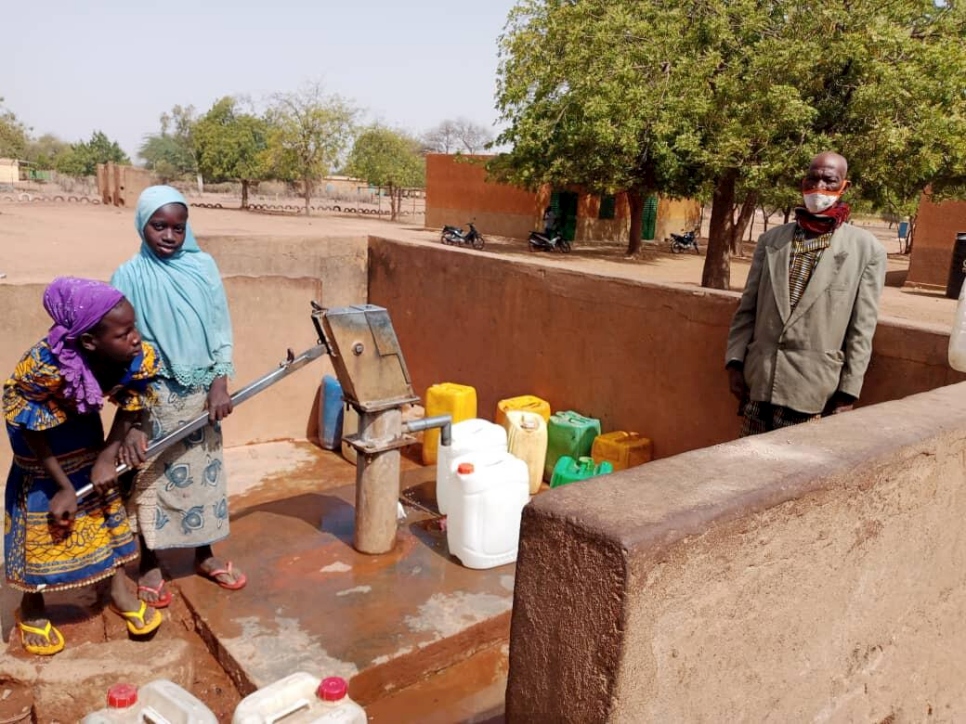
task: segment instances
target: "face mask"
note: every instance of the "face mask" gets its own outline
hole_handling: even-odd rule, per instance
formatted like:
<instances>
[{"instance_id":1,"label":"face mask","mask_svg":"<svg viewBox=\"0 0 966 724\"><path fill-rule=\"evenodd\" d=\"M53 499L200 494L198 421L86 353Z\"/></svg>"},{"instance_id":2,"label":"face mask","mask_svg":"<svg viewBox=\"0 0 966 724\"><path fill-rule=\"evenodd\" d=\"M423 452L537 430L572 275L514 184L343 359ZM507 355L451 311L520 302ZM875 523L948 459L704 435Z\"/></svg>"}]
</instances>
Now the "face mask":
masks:
<instances>
[{"instance_id":1,"label":"face mask","mask_svg":"<svg viewBox=\"0 0 966 724\"><path fill-rule=\"evenodd\" d=\"M820 192L804 192L803 197L804 203L808 211L813 214L820 214L833 206L840 198L841 192L826 193Z\"/></svg>"},{"instance_id":2,"label":"face mask","mask_svg":"<svg viewBox=\"0 0 966 724\"><path fill-rule=\"evenodd\" d=\"M849 181L843 180L841 188L836 191L825 190L803 191L803 199L806 209L813 214L820 214L835 205L849 186Z\"/></svg>"}]
</instances>

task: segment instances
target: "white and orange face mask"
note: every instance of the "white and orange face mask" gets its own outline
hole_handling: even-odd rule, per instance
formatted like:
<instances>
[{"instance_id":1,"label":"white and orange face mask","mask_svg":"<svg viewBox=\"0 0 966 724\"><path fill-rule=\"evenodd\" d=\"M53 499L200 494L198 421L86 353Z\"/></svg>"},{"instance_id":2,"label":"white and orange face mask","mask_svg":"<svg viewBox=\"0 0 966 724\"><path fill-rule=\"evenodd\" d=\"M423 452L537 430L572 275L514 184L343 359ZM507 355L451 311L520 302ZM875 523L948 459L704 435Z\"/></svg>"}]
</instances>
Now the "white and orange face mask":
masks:
<instances>
[{"instance_id":1,"label":"white and orange face mask","mask_svg":"<svg viewBox=\"0 0 966 724\"><path fill-rule=\"evenodd\" d=\"M803 188L803 199L806 209L813 214L819 215L836 204L849 186L849 180L843 180L841 188L835 191L828 189L811 189Z\"/></svg>"}]
</instances>

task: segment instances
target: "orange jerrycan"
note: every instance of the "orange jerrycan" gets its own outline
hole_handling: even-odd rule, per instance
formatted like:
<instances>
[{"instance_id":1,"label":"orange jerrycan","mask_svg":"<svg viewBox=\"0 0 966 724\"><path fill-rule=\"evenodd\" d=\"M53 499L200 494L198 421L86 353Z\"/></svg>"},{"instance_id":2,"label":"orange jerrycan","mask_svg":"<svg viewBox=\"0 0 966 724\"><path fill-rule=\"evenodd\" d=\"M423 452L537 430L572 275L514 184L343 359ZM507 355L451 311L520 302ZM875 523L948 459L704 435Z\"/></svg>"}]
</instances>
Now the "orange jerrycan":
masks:
<instances>
[{"instance_id":1,"label":"orange jerrycan","mask_svg":"<svg viewBox=\"0 0 966 724\"><path fill-rule=\"evenodd\" d=\"M650 439L646 438L635 432L615 431L597 436L593 443L591 456L596 464L607 461L611 463L615 471L627 469L648 462L652 459L652 444Z\"/></svg>"},{"instance_id":2,"label":"orange jerrycan","mask_svg":"<svg viewBox=\"0 0 966 724\"><path fill-rule=\"evenodd\" d=\"M475 387L454 383L445 382L433 385L427 389L425 411L427 417L447 414L451 415L453 423L477 417L477 397ZM422 458L425 465L436 464L440 433L439 428L425 431L422 450Z\"/></svg>"}]
</instances>

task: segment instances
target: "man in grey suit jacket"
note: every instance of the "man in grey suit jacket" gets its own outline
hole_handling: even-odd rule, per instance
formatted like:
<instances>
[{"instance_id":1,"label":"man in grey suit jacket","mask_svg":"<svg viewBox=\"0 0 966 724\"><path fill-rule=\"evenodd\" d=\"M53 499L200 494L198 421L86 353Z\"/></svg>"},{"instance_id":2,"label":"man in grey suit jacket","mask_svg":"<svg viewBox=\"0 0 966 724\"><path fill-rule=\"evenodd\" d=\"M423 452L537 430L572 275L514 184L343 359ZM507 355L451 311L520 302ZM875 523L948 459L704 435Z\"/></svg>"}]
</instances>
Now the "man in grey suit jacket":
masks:
<instances>
[{"instance_id":1,"label":"man in grey suit jacket","mask_svg":"<svg viewBox=\"0 0 966 724\"><path fill-rule=\"evenodd\" d=\"M747 282L729 332L726 360L731 392L739 399L744 420L741 435L755 434L850 410L859 397L870 356L886 269L886 251L872 234L847 223L850 211L840 196L848 188L846 159L837 153L825 152L814 158L803 181L804 208L796 209L796 222L776 227L762 235L756 247Z\"/></svg>"}]
</instances>

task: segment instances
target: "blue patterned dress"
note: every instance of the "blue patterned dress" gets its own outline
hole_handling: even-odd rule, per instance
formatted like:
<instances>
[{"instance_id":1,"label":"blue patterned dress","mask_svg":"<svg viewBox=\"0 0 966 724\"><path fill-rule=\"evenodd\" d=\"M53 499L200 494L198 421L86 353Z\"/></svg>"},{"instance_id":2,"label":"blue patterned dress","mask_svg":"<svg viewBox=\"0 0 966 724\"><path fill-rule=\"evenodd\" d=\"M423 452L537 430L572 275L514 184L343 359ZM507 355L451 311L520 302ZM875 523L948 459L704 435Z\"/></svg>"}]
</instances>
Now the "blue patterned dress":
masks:
<instances>
[{"instance_id":1,"label":"blue patterned dress","mask_svg":"<svg viewBox=\"0 0 966 724\"><path fill-rule=\"evenodd\" d=\"M139 471L127 510L150 550L196 547L210 544L226 538L229 533L229 518L227 494L227 478L224 470L221 427L207 425L152 460ZM208 392L203 386L185 387L167 377L159 377L157 384L159 403L150 410L151 438L155 439L170 432L204 412Z\"/></svg>"}]
</instances>

